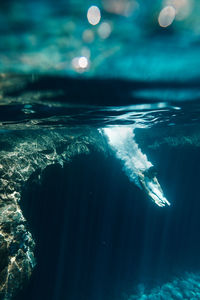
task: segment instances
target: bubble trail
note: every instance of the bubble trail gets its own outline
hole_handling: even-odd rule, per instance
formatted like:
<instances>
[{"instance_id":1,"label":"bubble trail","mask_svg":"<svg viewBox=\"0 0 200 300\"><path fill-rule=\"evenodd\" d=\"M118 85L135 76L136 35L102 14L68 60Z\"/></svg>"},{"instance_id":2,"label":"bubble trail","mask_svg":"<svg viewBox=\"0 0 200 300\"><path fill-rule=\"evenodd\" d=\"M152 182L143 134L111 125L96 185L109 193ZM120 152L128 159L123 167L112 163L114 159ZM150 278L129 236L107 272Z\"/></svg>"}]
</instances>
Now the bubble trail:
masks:
<instances>
[{"instance_id":1,"label":"bubble trail","mask_svg":"<svg viewBox=\"0 0 200 300\"><path fill-rule=\"evenodd\" d=\"M125 172L131 181L133 181L139 188L143 189L150 199L152 199L158 206L162 207L166 205L171 205L168 201L164 196L162 189L156 177L152 163L148 159L146 155L142 153L142 152L135 140L134 127L126 126L110 126L112 127L103 128L102 131L106 136L109 144L115 153L117 158L123 162L123 167Z\"/></svg>"}]
</instances>

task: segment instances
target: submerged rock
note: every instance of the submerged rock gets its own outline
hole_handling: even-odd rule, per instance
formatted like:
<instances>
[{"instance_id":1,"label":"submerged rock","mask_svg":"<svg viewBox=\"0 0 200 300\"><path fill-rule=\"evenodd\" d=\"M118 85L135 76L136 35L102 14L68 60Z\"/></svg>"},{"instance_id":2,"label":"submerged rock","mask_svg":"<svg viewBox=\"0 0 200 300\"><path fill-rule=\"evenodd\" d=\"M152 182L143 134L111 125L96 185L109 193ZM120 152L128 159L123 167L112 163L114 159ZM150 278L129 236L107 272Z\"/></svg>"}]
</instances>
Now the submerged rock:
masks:
<instances>
[{"instance_id":1,"label":"submerged rock","mask_svg":"<svg viewBox=\"0 0 200 300\"><path fill-rule=\"evenodd\" d=\"M57 163L61 165L65 163L70 163L73 158L81 154L88 154L92 151L106 151L105 142L101 134L95 129L87 129L75 129L71 130L69 129L34 131L27 131L5 132L1 134L1 142L2 148L0 152L0 171L1 175L0 184L0 299L5 300L11 299L24 285L30 277L36 263L34 253L35 244L32 235L29 231L26 220L20 207L20 203L21 193L31 175L36 172L38 175L38 179L47 166L52 165Z\"/></svg>"},{"instance_id":2,"label":"submerged rock","mask_svg":"<svg viewBox=\"0 0 200 300\"><path fill-rule=\"evenodd\" d=\"M152 299L152 300L159 299L167 300L170 299L183 299L187 300L194 299L199 299L200 293L200 288L199 283L200 275L198 272L197 274L191 273L185 273L182 278L177 278L172 281L156 287L150 291L148 291L142 295L142 297L140 298L140 296L136 294L129 297L128 300L137 299Z\"/></svg>"}]
</instances>

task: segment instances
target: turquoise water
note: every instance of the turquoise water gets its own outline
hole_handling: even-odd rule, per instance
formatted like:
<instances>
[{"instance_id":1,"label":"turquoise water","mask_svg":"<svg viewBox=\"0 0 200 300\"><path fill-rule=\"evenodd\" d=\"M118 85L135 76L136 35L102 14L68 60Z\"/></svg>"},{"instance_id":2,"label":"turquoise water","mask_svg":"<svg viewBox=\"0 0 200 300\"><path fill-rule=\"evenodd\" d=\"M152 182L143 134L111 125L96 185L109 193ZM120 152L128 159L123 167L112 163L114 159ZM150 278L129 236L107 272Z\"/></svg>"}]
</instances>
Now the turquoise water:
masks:
<instances>
[{"instance_id":1,"label":"turquoise water","mask_svg":"<svg viewBox=\"0 0 200 300\"><path fill-rule=\"evenodd\" d=\"M161 300L182 299L195 300L200 299L200 287L199 188L200 106L199 69L199 22L200 6L197 0L172 1L106 0L92 2L76 0L42 1L9 0L0 4L0 216L0 300L131 300L136 299ZM88 10L91 5L97 5L101 15L99 23L94 26L89 23ZM166 6L170 6L171 15L162 20L160 16Z\"/></svg>"}]
</instances>

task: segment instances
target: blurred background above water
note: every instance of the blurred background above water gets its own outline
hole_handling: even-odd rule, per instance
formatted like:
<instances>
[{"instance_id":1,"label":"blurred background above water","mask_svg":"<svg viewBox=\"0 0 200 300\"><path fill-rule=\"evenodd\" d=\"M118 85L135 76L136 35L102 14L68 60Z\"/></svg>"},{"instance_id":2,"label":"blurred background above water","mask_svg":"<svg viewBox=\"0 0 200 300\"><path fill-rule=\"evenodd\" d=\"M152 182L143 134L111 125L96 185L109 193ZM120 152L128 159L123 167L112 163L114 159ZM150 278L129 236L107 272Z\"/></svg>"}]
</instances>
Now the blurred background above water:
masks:
<instances>
[{"instance_id":1,"label":"blurred background above water","mask_svg":"<svg viewBox=\"0 0 200 300\"><path fill-rule=\"evenodd\" d=\"M200 24L199 20L200 4L198 0L157 0L153 1L131 0L96 0L92 1L70 0L60 0L56 1L46 0L28 0L9 0L0 2L0 71L5 72L42 73L67 74L71 76L98 77L118 77L135 80L150 81L161 79L164 81L169 80L186 81L199 78L200 62L199 50L200 46Z\"/></svg>"}]
</instances>

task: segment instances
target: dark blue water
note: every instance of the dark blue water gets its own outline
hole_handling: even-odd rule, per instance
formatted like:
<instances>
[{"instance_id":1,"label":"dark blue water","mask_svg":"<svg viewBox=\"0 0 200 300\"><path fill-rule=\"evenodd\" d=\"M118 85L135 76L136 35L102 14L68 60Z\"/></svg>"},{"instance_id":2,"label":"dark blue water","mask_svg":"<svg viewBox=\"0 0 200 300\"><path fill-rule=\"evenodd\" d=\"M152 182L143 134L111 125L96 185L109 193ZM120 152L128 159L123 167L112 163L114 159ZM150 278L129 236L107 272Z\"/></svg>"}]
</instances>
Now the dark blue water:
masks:
<instances>
[{"instance_id":1,"label":"dark blue water","mask_svg":"<svg viewBox=\"0 0 200 300\"><path fill-rule=\"evenodd\" d=\"M24 195L22 207L29 222L37 243L36 255L37 259L37 265L29 285L18 299L123 299L121 294L133 292L136 283L142 282L150 288L169 281L177 275L183 276L184 272L198 272L200 266L199 255L200 248L199 225L199 201L198 180L200 175L198 150L190 149L178 150L160 149L155 158L158 163L159 178L168 197L173 205L169 208L161 209L155 206L131 183L121 170L121 165L114 160L106 159L100 155L88 158L83 156L69 166L63 169L57 166L49 168L45 173L42 186L30 186Z\"/></svg>"},{"instance_id":2,"label":"dark blue water","mask_svg":"<svg viewBox=\"0 0 200 300\"><path fill-rule=\"evenodd\" d=\"M168 299L153 295L152 289L158 289L168 283L170 292L164 296L170 298L174 290L173 299L178 299L177 285L182 296L188 290L188 297L179 299L190 299L191 291L198 289L188 281L199 273L200 267L199 254L200 250L199 185L200 170L199 141L198 135L199 129L199 105L186 104L176 105L164 103L152 105L117 107L52 107L37 105L2 107L5 113L1 117L4 129L15 134L14 127L21 130L30 126L30 130L34 130L34 126L49 130L56 130L60 127L68 129L70 125L80 129L86 126L100 128L109 125L119 125L124 126L137 124L136 139L142 150L157 169L157 177L171 206L162 208L155 205L124 173L122 162L113 155L108 156L98 153L76 157L71 164L48 166L42 174L42 179L38 183L36 174L31 177L23 190L21 206L36 243L35 253L37 264L29 282L16 298L16 300L34 299L41 300L68 300ZM19 116L13 121L11 115L17 111ZM56 116L56 125L51 118ZM142 293L150 298L141 298ZM35 125L30 122L34 119ZM136 295L134 299L131 295Z\"/></svg>"},{"instance_id":3,"label":"dark blue water","mask_svg":"<svg viewBox=\"0 0 200 300\"><path fill-rule=\"evenodd\" d=\"M52 153L49 149L56 141L52 133L62 132L61 139L76 138L80 136L91 136L95 133L103 136L105 152L91 149L91 153L78 155L70 163L54 164L47 167L39 174L42 167L38 161L37 169L23 185L20 205L36 244L35 255L37 263L29 282L25 282L15 300L171 300L175 299L200 300L200 238L199 234L200 220L199 216L200 206L199 198L200 158L200 88L199 24L200 6L199 1L175 1L99 0L95 2L76 0L28 0L7 0L0 4L0 154L9 156L21 140L35 143L33 158L37 157L37 140L45 146L38 150L38 158ZM130 169L127 163L141 152L155 168L158 181L170 206L158 207L141 185L140 168ZM176 5L181 4L181 11L187 15L180 20L176 17L170 26L163 28L158 23L159 14L165 5ZM121 135L115 148L104 132L104 128L132 129L134 133L127 143ZM97 5L101 11L101 21L96 27L88 23L87 10L91 4ZM84 56L89 66L81 69L73 65L73 60ZM98 32L103 22L110 26L110 35L104 39ZM22 144L15 159L22 155L32 157L31 149ZM63 151L59 136L56 149L60 156ZM89 31L94 40L88 41L83 35ZM151 175L144 172L147 182ZM134 3L135 9L130 9Z\"/></svg>"},{"instance_id":4,"label":"dark blue water","mask_svg":"<svg viewBox=\"0 0 200 300\"><path fill-rule=\"evenodd\" d=\"M30 279L15 298L17 300L33 299L42 300L95 300L172 299L200 299L199 274L200 267L199 206L199 170L200 156L199 101L187 99L188 93L183 91L183 85L175 81L171 88L172 92L182 91L186 97L184 102L174 98L169 101L162 100L162 94L168 84L136 82L122 80L74 79L66 77L7 75L2 78L3 97L0 112L1 146L7 153L22 140L34 141L33 156L37 158L37 139L39 144L38 156L48 155L52 137L59 156L65 150L60 142L65 139L87 136L95 144L96 134L102 135L106 152L91 149L91 154L76 155L70 164L65 161L62 168L59 164L46 166L39 179L37 171L33 173L23 186L20 205L36 244L35 256L37 264ZM138 168L134 169L132 176L126 164L126 157L138 157L139 150L157 170L157 177L165 197L172 205L163 207L158 207L138 185L133 175L138 175ZM129 141L121 140L120 156L109 142L109 138L101 128L131 128L134 133ZM162 92L158 98L151 97L147 100L144 95L150 92L155 93L159 88ZM194 81L185 83L185 90L195 89L198 83ZM21 147L19 153L29 151L27 158L31 157L31 149ZM137 98L134 93L143 90L142 98ZM58 132L58 141L52 134ZM37 169L44 168L38 164Z\"/></svg>"}]
</instances>

